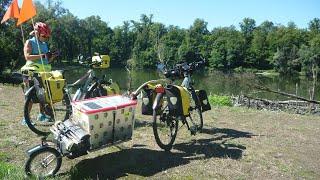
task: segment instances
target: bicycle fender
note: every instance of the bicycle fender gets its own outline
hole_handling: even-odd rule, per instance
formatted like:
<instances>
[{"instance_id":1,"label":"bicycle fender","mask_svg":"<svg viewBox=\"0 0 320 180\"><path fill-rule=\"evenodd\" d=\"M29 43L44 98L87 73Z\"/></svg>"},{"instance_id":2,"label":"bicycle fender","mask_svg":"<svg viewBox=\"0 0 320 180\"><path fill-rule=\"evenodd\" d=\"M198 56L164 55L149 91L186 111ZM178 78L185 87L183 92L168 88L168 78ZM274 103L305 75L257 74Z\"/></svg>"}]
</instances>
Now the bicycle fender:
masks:
<instances>
[{"instance_id":1,"label":"bicycle fender","mask_svg":"<svg viewBox=\"0 0 320 180\"><path fill-rule=\"evenodd\" d=\"M160 104L160 102L163 96L163 93L157 93L157 94L154 101L152 108L154 110L158 108Z\"/></svg>"},{"instance_id":2,"label":"bicycle fender","mask_svg":"<svg viewBox=\"0 0 320 180\"><path fill-rule=\"evenodd\" d=\"M32 148L26 151L26 153L28 156L29 157L35 152L46 148L49 146L47 145L40 144L36 146L35 146Z\"/></svg>"},{"instance_id":3,"label":"bicycle fender","mask_svg":"<svg viewBox=\"0 0 320 180\"><path fill-rule=\"evenodd\" d=\"M25 94L25 97L27 97L32 91L34 88L36 91L40 88L40 84L38 80L36 79L38 78L33 78L34 85L27 90Z\"/></svg>"},{"instance_id":4,"label":"bicycle fender","mask_svg":"<svg viewBox=\"0 0 320 180\"><path fill-rule=\"evenodd\" d=\"M32 86L32 87L28 89L25 93L26 98L30 93L31 93L34 88L35 90L35 86Z\"/></svg>"}]
</instances>

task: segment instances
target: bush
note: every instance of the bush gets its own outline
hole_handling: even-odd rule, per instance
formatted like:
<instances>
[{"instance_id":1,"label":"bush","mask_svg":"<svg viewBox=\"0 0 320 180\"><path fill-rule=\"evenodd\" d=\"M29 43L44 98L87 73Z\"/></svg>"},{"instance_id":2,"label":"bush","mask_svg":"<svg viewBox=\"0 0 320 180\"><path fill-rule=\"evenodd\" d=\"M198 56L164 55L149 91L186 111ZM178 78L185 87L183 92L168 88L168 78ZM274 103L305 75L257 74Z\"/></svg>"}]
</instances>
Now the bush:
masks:
<instances>
[{"instance_id":1,"label":"bush","mask_svg":"<svg viewBox=\"0 0 320 180\"><path fill-rule=\"evenodd\" d=\"M220 106L230 106L234 105L232 103L231 97L229 96L225 96L213 95L209 95L209 101L211 105Z\"/></svg>"}]
</instances>

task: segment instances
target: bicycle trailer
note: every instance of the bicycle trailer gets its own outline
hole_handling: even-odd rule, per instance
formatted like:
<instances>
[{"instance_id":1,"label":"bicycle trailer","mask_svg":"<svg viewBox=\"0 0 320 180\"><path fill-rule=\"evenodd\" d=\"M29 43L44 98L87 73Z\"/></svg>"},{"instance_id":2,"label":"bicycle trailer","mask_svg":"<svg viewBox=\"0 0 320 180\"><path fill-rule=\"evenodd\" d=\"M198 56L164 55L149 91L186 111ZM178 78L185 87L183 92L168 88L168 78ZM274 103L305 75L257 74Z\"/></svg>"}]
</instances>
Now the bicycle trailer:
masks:
<instances>
[{"instance_id":1,"label":"bicycle trailer","mask_svg":"<svg viewBox=\"0 0 320 180\"><path fill-rule=\"evenodd\" d=\"M65 121L57 121L50 129L53 135L53 140L47 141L45 137L40 144L32 148L27 151L28 159L25 165L25 171L27 175L34 175L41 179L45 177L54 175L58 172L61 166L63 156L73 159L86 154L91 151L95 150L128 140L131 140L134 126L134 122L135 108L137 103L136 100L131 100L130 98L119 95L107 96L72 102L73 112L73 116L69 119ZM51 142L56 143L56 147L52 145Z\"/></svg>"},{"instance_id":2,"label":"bicycle trailer","mask_svg":"<svg viewBox=\"0 0 320 180\"><path fill-rule=\"evenodd\" d=\"M137 103L136 101L120 95L100 97L78 101L72 103L73 109L73 121L87 132L90 134L90 145L91 149L99 148L101 146L115 143L119 141L129 140L132 138L132 134L134 126L134 121L135 107Z\"/></svg>"}]
</instances>

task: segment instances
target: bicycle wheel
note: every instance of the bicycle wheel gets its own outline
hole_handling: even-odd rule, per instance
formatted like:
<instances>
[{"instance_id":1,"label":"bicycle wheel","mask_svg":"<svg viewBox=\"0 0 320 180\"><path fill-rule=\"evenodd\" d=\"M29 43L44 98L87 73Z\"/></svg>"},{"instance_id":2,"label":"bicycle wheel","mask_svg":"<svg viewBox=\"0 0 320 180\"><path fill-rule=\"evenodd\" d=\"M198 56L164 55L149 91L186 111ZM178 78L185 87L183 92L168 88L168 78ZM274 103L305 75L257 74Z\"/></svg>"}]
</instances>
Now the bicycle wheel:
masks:
<instances>
[{"instance_id":1,"label":"bicycle wheel","mask_svg":"<svg viewBox=\"0 0 320 180\"><path fill-rule=\"evenodd\" d=\"M34 103L36 98L36 94L35 89L27 96L24 107L24 118L27 125L33 132L39 135L45 136L49 134L50 132L50 128L54 123L56 121L63 121L67 119L68 119L72 112L72 108L70 102L70 100L68 95L64 90L63 93L64 93L63 100L59 102L53 104L53 108L47 103ZM48 118L43 118L42 119L43 115ZM41 116L39 117L42 113L42 118Z\"/></svg>"},{"instance_id":2,"label":"bicycle wheel","mask_svg":"<svg viewBox=\"0 0 320 180\"><path fill-rule=\"evenodd\" d=\"M191 128L194 128L194 131L197 132L201 132L203 127L203 120L201 106L199 99L194 90L191 90L190 93L191 96L190 101L190 105L189 118L191 122Z\"/></svg>"},{"instance_id":3,"label":"bicycle wheel","mask_svg":"<svg viewBox=\"0 0 320 180\"><path fill-rule=\"evenodd\" d=\"M167 102L167 98L164 94L164 97L162 97L162 101L161 100L158 102L162 102L160 106L156 109L153 110L153 130L155 139L160 148L164 149L166 151L170 151L175 140L177 134L178 128L178 121L176 117L172 116L169 112L168 104ZM156 95L159 96L160 94ZM158 99L158 97L155 98Z\"/></svg>"},{"instance_id":4,"label":"bicycle wheel","mask_svg":"<svg viewBox=\"0 0 320 180\"><path fill-rule=\"evenodd\" d=\"M29 176L35 176L40 179L42 179L46 177L55 175L58 171L60 168L62 163L62 159L61 154L55 149L50 147L46 147L42 149L40 149L32 153L28 159L25 165L25 173Z\"/></svg>"}]
</instances>

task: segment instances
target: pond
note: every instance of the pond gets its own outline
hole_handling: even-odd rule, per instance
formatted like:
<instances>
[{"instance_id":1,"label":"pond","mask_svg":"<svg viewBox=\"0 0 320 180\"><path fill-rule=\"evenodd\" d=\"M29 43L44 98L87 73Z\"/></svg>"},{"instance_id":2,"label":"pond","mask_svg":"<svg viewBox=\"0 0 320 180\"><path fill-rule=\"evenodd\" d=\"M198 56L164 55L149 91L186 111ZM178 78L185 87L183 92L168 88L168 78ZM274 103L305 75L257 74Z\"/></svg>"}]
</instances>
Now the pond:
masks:
<instances>
[{"instance_id":1,"label":"pond","mask_svg":"<svg viewBox=\"0 0 320 180\"><path fill-rule=\"evenodd\" d=\"M274 99L283 100L287 99L286 97L272 93L264 92L251 87L248 85L257 84L267 87L271 89L293 94L307 98L309 98L309 92L312 86L312 80L302 76L298 77L267 76L250 73L240 73L227 74L216 71L211 73L205 72L198 72L193 74L192 78L194 81L194 86L197 89L205 89L209 93L223 95L234 95L245 94L254 97L269 99ZM122 90L128 89L129 85L129 73L124 69L96 69L95 71L96 75L100 77L104 74L106 74L107 78L111 78L119 84ZM137 70L132 72L132 85L134 89L146 81L160 78L159 73L154 70ZM88 69L78 68L71 70L66 70L65 75L68 83L72 83L82 76ZM320 99L320 93L316 92L316 99ZM181 81L177 81L176 83L181 83ZM318 90L318 85L315 89Z\"/></svg>"}]
</instances>

